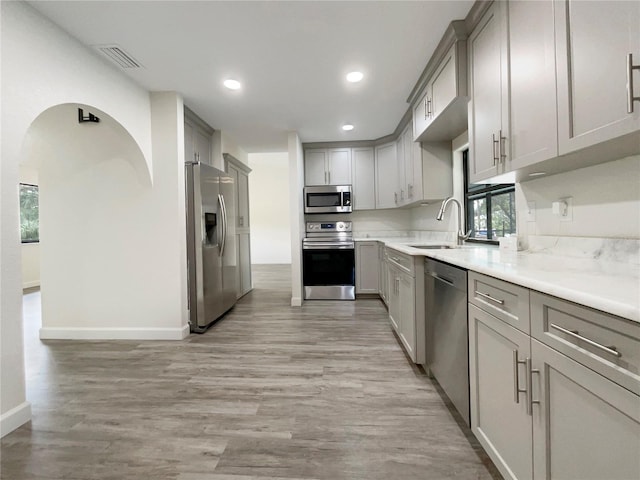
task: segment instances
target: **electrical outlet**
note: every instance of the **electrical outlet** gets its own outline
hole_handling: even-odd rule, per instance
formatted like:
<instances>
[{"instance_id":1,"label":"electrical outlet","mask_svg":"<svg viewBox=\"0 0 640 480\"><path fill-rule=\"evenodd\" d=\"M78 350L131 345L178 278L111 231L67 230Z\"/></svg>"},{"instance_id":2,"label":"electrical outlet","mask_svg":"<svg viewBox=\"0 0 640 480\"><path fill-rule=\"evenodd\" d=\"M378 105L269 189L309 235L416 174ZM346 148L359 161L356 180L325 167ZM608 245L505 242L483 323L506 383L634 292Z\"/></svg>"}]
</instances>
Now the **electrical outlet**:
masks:
<instances>
[{"instance_id":1,"label":"electrical outlet","mask_svg":"<svg viewBox=\"0 0 640 480\"><path fill-rule=\"evenodd\" d=\"M561 215L560 218L561 221L573 221L573 210L572 197L565 197L560 199L562 201L566 204L566 208L564 214Z\"/></svg>"},{"instance_id":2,"label":"electrical outlet","mask_svg":"<svg viewBox=\"0 0 640 480\"><path fill-rule=\"evenodd\" d=\"M552 203L552 214L559 216L559 221L573 221L573 212L572 197L563 197Z\"/></svg>"},{"instance_id":3,"label":"electrical outlet","mask_svg":"<svg viewBox=\"0 0 640 480\"><path fill-rule=\"evenodd\" d=\"M534 201L531 201L527 202L527 208L525 212L526 213L525 217L527 222L535 222L536 220L536 212L535 203Z\"/></svg>"}]
</instances>

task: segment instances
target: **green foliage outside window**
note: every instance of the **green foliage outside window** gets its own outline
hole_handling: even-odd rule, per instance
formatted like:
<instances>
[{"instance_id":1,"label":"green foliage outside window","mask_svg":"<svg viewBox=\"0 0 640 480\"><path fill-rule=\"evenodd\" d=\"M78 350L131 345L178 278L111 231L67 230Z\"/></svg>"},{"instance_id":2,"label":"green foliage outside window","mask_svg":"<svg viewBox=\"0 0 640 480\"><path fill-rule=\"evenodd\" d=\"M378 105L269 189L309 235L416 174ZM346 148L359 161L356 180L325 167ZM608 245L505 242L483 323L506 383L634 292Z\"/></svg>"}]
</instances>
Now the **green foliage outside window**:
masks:
<instances>
[{"instance_id":1,"label":"green foliage outside window","mask_svg":"<svg viewBox=\"0 0 640 480\"><path fill-rule=\"evenodd\" d=\"M37 185L24 184L20 184L20 217L21 239L22 243L30 243L39 242L39 193Z\"/></svg>"}]
</instances>

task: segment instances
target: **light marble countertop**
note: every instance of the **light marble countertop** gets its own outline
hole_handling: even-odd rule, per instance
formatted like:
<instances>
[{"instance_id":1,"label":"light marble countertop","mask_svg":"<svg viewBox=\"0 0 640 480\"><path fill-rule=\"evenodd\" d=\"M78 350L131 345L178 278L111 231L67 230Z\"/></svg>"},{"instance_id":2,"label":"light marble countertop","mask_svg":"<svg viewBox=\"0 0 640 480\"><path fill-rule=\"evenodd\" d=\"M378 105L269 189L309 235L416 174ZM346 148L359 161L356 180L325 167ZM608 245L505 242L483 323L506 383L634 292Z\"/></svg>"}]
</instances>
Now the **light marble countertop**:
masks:
<instances>
[{"instance_id":1,"label":"light marble countertop","mask_svg":"<svg viewBox=\"0 0 640 480\"><path fill-rule=\"evenodd\" d=\"M392 238L356 238L356 241L379 241L392 248L408 255L429 257L484 274L589 307L622 317L640 323L640 266L636 263L599 258L575 257L551 253L547 250L531 250L516 252L508 252L493 246L467 244L459 248L428 250L414 248L410 245L446 244L455 245L449 242L422 241L414 239L398 237Z\"/></svg>"}]
</instances>

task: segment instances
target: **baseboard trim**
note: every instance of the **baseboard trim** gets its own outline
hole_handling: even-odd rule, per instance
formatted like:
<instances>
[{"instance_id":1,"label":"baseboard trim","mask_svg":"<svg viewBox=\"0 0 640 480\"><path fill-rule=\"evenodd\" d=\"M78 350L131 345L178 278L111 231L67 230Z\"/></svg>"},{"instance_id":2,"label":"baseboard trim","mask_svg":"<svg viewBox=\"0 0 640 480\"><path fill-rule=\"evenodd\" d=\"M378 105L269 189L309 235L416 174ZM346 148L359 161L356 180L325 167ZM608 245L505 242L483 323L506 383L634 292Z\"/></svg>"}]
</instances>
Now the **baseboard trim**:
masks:
<instances>
[{"instance_id":1,"label":"baseboard trim","mask_svg":"<svg viewBox=\"0 0 640 480\"><path fill-rule=\"evenodd\" d=\"M0 420L0 438L5 436L26 423L30 421L32 417L31 406L30 402L26 401L1 415Z\"/></svg>"},{"instance_id":2,"label":"baseboard trim","mask_svg":"<svg viewBox=\"0 0 640 480\"><path fill-rule=\"evenodd\" d=\"M24 282L23 285L23 290L26 289L36 287L40 287L40 281L33 281L29 282Z\"/></svg>"},{"instance_id":3,"label":"baseboard trim","mask_svg":"<svg viewBox=\"0 0 640 480\"><path fill-rule=\"evenodd\" d=\"M74 340L181 340L185 338L189 335L189 324L179 328L88 328L44 327L40 329L39 334L40 339L45 340L63 339Z\"/></svg>"},{"instance_id":4,"label":"baseboard trim","mask_svg":"<svg viewBox=\"0 0 640 480\"><path fill-rule=\"evenodd\" d=\"M298 307L302 306L302 298L300 297L292 297L291 300L291 306L294 307Z\"/></svg>"}]
</instances>

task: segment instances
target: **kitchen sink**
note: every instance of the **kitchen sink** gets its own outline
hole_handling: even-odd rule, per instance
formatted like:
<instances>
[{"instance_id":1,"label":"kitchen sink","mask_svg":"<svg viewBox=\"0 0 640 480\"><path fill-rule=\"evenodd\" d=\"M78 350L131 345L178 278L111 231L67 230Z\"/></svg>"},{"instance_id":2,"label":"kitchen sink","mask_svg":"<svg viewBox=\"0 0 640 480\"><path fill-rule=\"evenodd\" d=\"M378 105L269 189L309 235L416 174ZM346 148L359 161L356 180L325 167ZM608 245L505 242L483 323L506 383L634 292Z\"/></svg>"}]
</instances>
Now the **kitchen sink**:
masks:
<instances>
[{"instance_id":1,"label":"kitchen sink","mask_svg":"<svg viewBox=\"0 0 640 480\"><path fill-rule=\"evenodd\" d=\"M424 249L453 249L457 247L450 245L449 245L408 245L413 248Z\"/></svg>"}]
</instances>

